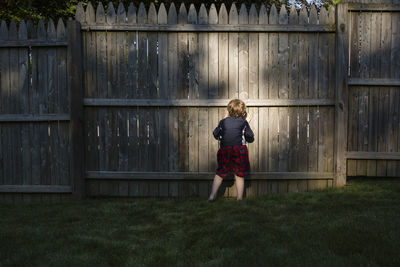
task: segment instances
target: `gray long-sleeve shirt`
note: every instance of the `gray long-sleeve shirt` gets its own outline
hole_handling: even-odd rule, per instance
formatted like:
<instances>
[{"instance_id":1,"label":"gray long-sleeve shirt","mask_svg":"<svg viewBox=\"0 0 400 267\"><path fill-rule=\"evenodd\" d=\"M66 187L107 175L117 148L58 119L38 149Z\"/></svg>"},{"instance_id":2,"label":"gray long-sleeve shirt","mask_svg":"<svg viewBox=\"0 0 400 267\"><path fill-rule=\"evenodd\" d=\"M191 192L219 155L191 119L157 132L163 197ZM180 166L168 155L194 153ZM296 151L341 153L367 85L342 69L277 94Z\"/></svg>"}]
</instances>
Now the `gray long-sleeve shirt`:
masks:
<instances>
[{"instance_id":1,"label":"gray long-sleeve shirt","mask_svg":"<svg viewBox=\"0 0 400 267\"><path fill-rule=\"evenodd\" d=\"M240 145L244 144L244 141L251 143L254 141L254 134L247 121L241 117L228 117L221 120L216 128L214 129L213 134L214 138L221 141L221 147L227 146Z\"/></svg>"}]
</instances>

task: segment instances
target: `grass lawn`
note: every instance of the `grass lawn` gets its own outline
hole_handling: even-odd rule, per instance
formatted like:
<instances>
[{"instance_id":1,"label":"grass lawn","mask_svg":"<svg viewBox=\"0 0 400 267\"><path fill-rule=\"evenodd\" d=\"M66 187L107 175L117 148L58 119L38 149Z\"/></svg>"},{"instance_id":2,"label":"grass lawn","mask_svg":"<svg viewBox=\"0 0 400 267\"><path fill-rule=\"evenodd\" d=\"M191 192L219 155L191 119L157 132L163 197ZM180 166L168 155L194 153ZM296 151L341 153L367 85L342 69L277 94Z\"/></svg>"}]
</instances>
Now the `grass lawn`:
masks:
<instances>
[{"instance_id":1,"label":"grass lawn","mask_svg":"<svg viewBox=\"0 0 400 267\"><path fill-rule=\"evenodd\" d=\"M343 188L310 192L250 197L241 202L231 199L218 199L214 204L198 198L178 199L120 199L114 198L90 199L75 203L18 205L0 204L0 266L400 266L400 180L352 180Z\"/></svg>"}]
</instances>

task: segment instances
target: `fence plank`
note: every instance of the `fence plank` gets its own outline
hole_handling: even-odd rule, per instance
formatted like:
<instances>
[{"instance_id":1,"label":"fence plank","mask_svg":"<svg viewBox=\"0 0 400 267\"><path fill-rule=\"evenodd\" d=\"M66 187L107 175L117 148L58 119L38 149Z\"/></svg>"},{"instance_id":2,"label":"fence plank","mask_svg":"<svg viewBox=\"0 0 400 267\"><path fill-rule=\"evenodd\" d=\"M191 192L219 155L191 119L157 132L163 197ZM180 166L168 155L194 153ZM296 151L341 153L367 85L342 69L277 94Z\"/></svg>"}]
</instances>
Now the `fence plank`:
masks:
<instances>
[{"instance_id":1,"label":"fence plank","mask_svg":"<svg viewBox=\"0 0 400 267\"><path fill-rule=\"evenodd\" d=\"M319 109L318 107L310 107L309 110L309 135L308 156L308 170L309 172L318 170L318 157L320 156L318 153L318 135L319 137L318 128L320 118Z\"/></svg>"},{"instance_id":2,"label":"fence plank","mask_svg":"<svg viewBox=\"0 0 400 267\"><path fill-rule=\"evenodd\" d=\"M278 33L269 33L269 47L268 64L268 68L270 71L270 75L271 79L269 81L269 98L274 98L272 99L278 98L279 86L279 82L277 78L275 78L279 76L279 72L278 65L279 67L278 54L278 46L279 44ZM274 4L271 7L269 17L269 24L274 25L278 24L278 16L276 8Z\"/></svg>"},{"instance_id":3,"label":"fence plank","mask_svg":"<svg viewBox=\"0 0 400 267\"><path fill-rule=\"evenodd\" d=\"M207 135L209 135L208 142L208 149L209 153L208 160L209 160L208 165L208 170L214 173L217 167L217 156L216 158L218 147L218 142L212 135L213 130L216 128L219 122L218 117L218 108L209 108L208 111L208 131Z\"/></svg>"},{"instance_id":4,"label":"fence plank","mask_svg":"<svg viewBox=\"0 0 400 267\"><path fill-rule=\"evenodd\" d=\"M259 61L258 63L259 57L259 33L249 33L249 53L248 51L249 57L249 67L248 71L249 71L248 77L249 81L249 98L254 99L259 99L259 93L258 78L259 74L258 71ZM252 4L249 13L249 24L254 25L258 24L258 17L256 9L254 4ZM258 114L258 109L257 112Z\"/></svg>"},{"instance_id":5,"label":"fence plank","mask_svg":"<svg viewBox=\"0 0 400 267\"><path fill-rule=\"evenodd\" d=\"M189 71L189 99L199 99L198 74L199 67L198 65L199 61L198 52L198 37L197 33L188 33L189 59L188 65ZM197 15L196 10L193 3L191 4L189 9L188 18L188 23L193 24L197 24Z\"/></svg>"},{"instance_id":6,"label":"fence plank","mask_svg":"<svg viewBox=\"0 0 400 267\"><path fill-rule=\"evenodd\" d=\"M269 132L268 134L269 128L269 109L267 108L259 108L259 133L258 142L259 150L258 148L259 154L259 171L267 171L268 169L269 147Z\"/></svg>"},{"instance_id":7,"label":"fence plank","mask_svg":"<svg viewBox=\"0 0 400 267\"><path fill-rule=\"evenodd\" d=\"M269 171L278 171L279 169L279 155L278 130L279 116L278 109L280 108L269 108L269 118L268 122L269 126L269 143L268 147L269 151L268 156L269 154Z\"/></svg>"},{"instance_id":8,"label":"fence plank","mask_svg":"<svg viewBox=\"0 0 400 267\"><path fill-rule=\"evenodd\" d=\"M317 55L319 40L318 42L319 36L316 34L314 34L309 37L309 52L310 50L309 57L309 87L308 92L309 98L318 98L318 73L319 68L318 53ZM310 11L309 20L309 24L317 24L317 12L315 6L316 5L312 5Z\"/></svg>"},{"instance_id":9,"label":"fence plank","mask_svg":"<svg viewBox=\"0 0 400 267\"><path fill-rule=\"evenodd\" d=\"M187 75L189 67L188 54L188 33L178 33L178 63L179 69L178 71L177 98L187 99L189 94L188 89L188 82ZM179 10L178 17L178 24L187 24L187 11L185 7L184 3L182 3Z\"/></svg>"},{"instance_id":10,"label":"fence plank","mask_svg":"<svg viewBox=\"0 0 400 267\"><path fill-rule=\"evenodd\" d=\"M269 62L268 55L268 47L269 43L268 38L268 34L264 33L258 33L258 44L259 49L258 62L258 95L260 99L264 99L269 97L269 86L268 82L269 77L268 60ZM268 25L268 18L267 11L264 4L262 4L259 13L259 19L258 23L261 25Z\"/></svg>"},{"instance_id":11,"label":"fence plank","mask_svg":"<svg viewBox=\"0 0 400 267\"><path fill-rule=\"evenodd\" d=\"M208 170L208 166L209 158L208 160L209 152L208 148L209 142L209 138L213 138L211 134L211 132L209 132L208 119L208 108L202 108L200 109L199 110L199 123L198 127L199 133L198 131L199 139L199 171L206 171Z\"/></svg>"},{"instance_id":12,"label":"fence plank","mask_svg":"<svg viewBox=\"0 0 400 267\"><path fill-rule=\"evenodd\" d=\"M188 120L188 134L189 134L188 138L188 142L189 148L188 146L189 164L189 171L197 172L199 169L199 136L198 134L199 130L198 125L199 127L198 121L199 123L199 110L196 108L190 108L188 112L189 112Z\"/></svg>"},{"instance_id":13,"label":"fence plank","mask_svg":"<svg viewBox=\"0 0 400 267\"><path fill-rule=\"evenodd\" d=\"M260 153L259 151L260 147L259 138L259 108L255 107L256 108L248 108L249 116L252 118L249 124L253 131L255 139L253 143L249 143L248 146L249 153L250 167L251 171L254 172L259 171L259 157Z\"/></svg>"},{"instance_id":14,"label":"fence plank","mask_svg":"<svg viewBox=\"0 0 400 267\"><path fill-rule=\"evenodd\" d=\"M288 98L298 98L299 94L299 88L298 90L299 82L298 76L299 70L299 50L298 52L299 46L299 33L290 33L288 37L289 51L289 87ZM299 24L299 18L294 4L290 10L289 20L289 24L292 25Z\"/></svg>"},{"instance_id":15,"label":"fence plank","mask_svg":"<svg viewBox=\"0 0 400 267\"><path fill-rule=\"evenodd\" d=\"M199 99L208 99L208 66L209 68L208 59L209 59L208 52L208 33L198 33L199 47ZM208 24L208 17L206 9L203 3L200 7L198 21L199 24Z\"/></svg>"},{"instance_id":16,"label":"fence plank","mask_svg":"<svg viewBox=\"0 0 400 267\"><path fill-rule=\"evenodd\" d=\"M228 88L229 76L229 34L220 32L218 35L218 98L229 98L229 86ZM218 19L218 24L228 24L229 17L224 3L222 3L219 10Z\"/></svg>"},{"instance_id":17,"label":"fence plank","mask_svg":"<svg viewBox=\"0 0 400 267\"><path fill-rule=\"evenodd\" d=\"M229 90L229 98L235 98L239 97L239 71L238 73L239 62L238 37L238 33L229 33ZM229 25L237 25L239 21L238 15L235 4L232 4L229 13Z\"/></svg>"},{"instance_id":18,"label":"fence plank","mask_svg":"<svg viewBox=\"0 0 400 267\"><path fill-rule=\"evenodd\" d=\"M9 100L11 105L9 110L13 113L21 113L21 91L19 75L20 74L19 57L19 48L11 48L9 51L9 63L10 71L9 75L10 83L10 96ZM12 162L12 178L13 184L22 184L22 174L20 166L22 162L21 147L21 128L19 124L10 124L10 131L11 135L9 136L11 144L11 156L10 158ZM9 28L9 40L18 40L18 33L16 24L14 20L11 20Z\"/></svg>"},{"instance_id":19,"label":"fence plank","mask_svg":"<svg viewBox=\"0 0 400 267\"><path fill-rule=\"evenodd\" d=\"M239 70L239 99L249 99L249 33L240 32L238 35L238 50L239 60L238 64ZM239 13L239 24L248 24L248 16L247 9L244 3L241 6Z\"/></svg>"},{"instance_id":20,"label":"fence plank","mask_svg":"<svg viewBox=\"0 0 400 267\"><path fill-rule=\"evenodd\" d=\"M218 98L219 93L218 92L218 67L219 63L218 59L219 59L218 53L219 49L218 38L218 33L212 33L214 32L208 34L208 69L209 79L208 98L213 99ZM209 10L208 23L209 24L213 25L218 23L218 16L215 5L212 3Z\"/></svg>"},{"instance_id":21,"label":"fence plank","mask_svg":"<svg viewBox=\"0 0 400 267\"><path fill-rule=\"evenodd\" d=\"M127 74L127 98L136 98L138 94L138 87L137 81L138 77L137 68L137 52L138 48L137 37L137 32L127 32L127 40L128 52L127 50L128 55L127 64L128 64L127 69L128 73ZM132 24L136 24L136 8L132 2L129 6L127 15L128 23ZM164 52L160 49L160 53Z\"/></svg>"},{"instance_id":22,"label":"fence plank","mask_svg":"<svg viewBox=\"0 0 400 267\"><path fill-rule=\"evenodd\" d=\"M164 33L158 33L159 51L158 55L159 91L159 97L163 99L167 99L169 94L168 93L168 35ZM159 108L159 129L160 133L159 137L160 139L159 162L159 168L162 172L168 170L168 145L169 133L168 129L169 121L169 112L168 108ZM164 24L168 23L167 13L164 4L162 3L159 10L158 15L158 24ZM168 194L168 183L160 183L160 195Z\"/></svg>"},{"instance_id":23,"label":"fence plank","mask_svg":"<svg viewBox=\"0 0 400 267\"><path fill-rule=\"evenodd\" d=\"M19 49L19 63L18 61L19 69L19 81L21 102L20 111L22 113L29 113L29 94L28 89L29 83L28 84L29 70L29 64L28 49ZM29 124L23 124L19 127L21 127L20 138L21 136L21 149L20 153L22 153L22 184L31 184L32 179L31 172L31 155L30 148L31 146L30 141L31 141L30 137ZM28 36L25 22L22 20L19 25L18 38L20 40L27 40ZM0 165L2 165L1 161Z\"/></svg>"},{"instance_id":24,"label":"fence plank","mask_svg":"<svg viewBox=\"0 0 400 267\"><path fill-rule=\"evenodd\" d=\"M318 82L318 98L324 98L328 97L329 93L329 85L328 81L329 81L328 77L329 71L328 65L329 49L329 43L328 34L319 33L318 44ZM327 12L325 8L321 8L319 16L319 23L324 24L329 23L328 16Z\"/></svg>"}]
</instances>

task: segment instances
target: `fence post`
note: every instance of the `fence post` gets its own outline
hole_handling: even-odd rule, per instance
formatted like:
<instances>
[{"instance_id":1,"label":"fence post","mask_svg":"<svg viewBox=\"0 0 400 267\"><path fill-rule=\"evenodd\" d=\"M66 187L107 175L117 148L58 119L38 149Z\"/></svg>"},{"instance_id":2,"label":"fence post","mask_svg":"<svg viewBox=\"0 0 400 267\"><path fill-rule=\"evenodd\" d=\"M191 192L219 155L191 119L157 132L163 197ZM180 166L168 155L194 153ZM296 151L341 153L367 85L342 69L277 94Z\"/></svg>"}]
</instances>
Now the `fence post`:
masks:
<instances>
[{"instance_id":1,"label":"fence post","mask_svg":"<svg viewBox=\"0 0 400 267\"><path fill-rule=\"evenodd\" d=\"M68 71L69 75L68 80L70 96L70 122L69 135L71 147L71 154L70 176L72 183L72 187L73 193L76 197L81 198L85 196L84 165L84 130L83 125L84 121L83 106L83 54L82 45L81 26L79 21L69 19L68 23Z\"/></svg>"},{"instance_id":2,"label":"fence post","mask_svg":"<svg viewBox=\"0 0 400 267\"><path fill-rule=\"evenodd\" d=\"M334 187L342 186L346 184L347 166L346 154L347 148L347 138L348 90L348 45L348 29L350 26L348 23L348 3L341 3L337 5L336 12L336 52L335 50L336 58L336 88L335 111L335 170Z\"/></svg>"}]
</instances>

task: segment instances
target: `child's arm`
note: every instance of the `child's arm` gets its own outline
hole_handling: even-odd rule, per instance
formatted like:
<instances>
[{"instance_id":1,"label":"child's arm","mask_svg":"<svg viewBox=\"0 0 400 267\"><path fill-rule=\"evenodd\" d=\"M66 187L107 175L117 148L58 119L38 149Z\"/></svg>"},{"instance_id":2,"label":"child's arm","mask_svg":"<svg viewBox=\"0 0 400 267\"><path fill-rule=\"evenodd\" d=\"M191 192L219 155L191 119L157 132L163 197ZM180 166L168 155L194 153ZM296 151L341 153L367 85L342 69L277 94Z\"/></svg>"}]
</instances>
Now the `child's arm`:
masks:
<instances>
[{"instance_id":1,"label":"child's arm","mask_svg":"<svg viewBox=\"0 0 400 267\"><path fill-rule=\"evenodd\" d=\"M221 121L220 121L217 127L214 129L213 134L214 138L218 140L220 139L220 136L222 132Z\"/></svg>"},{"instance_id":2,"label":"child's arm","mask_svg":"<svg viewBox=\"0 0 400 267\"><path fill-rule=\"evenodd\" d=\"M245 130L244 132L245 140L250 143L254 142L254 134L250 126L246 120L245 123Z\"/></svg>"}]
</instances>

